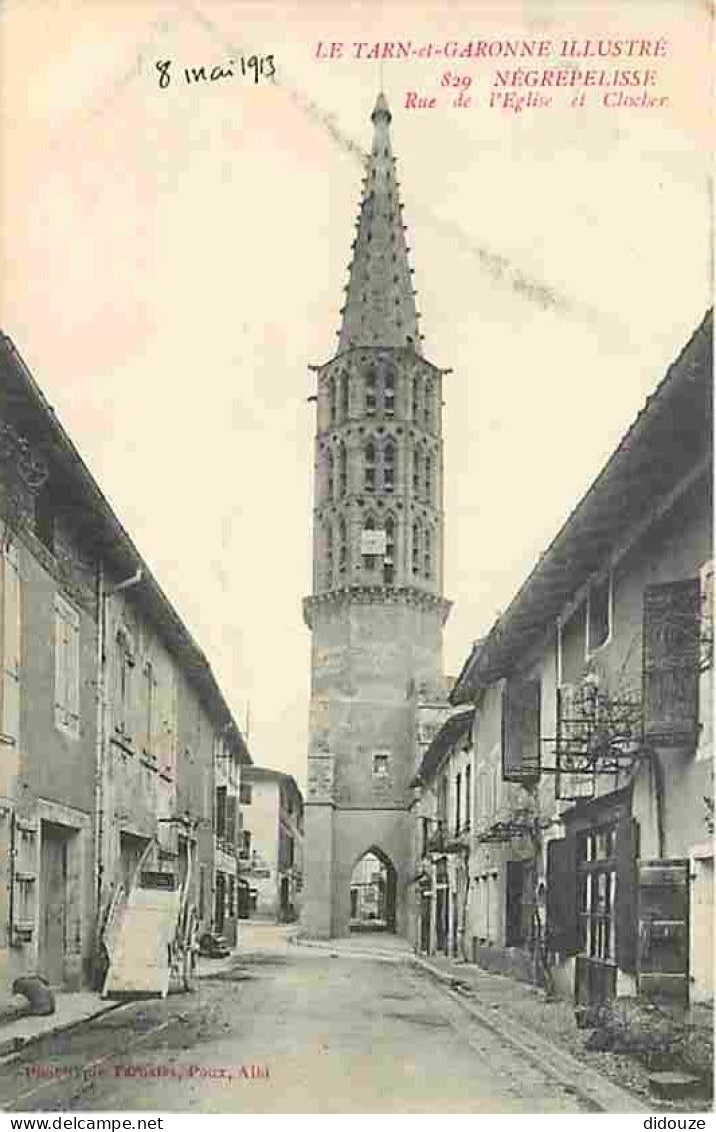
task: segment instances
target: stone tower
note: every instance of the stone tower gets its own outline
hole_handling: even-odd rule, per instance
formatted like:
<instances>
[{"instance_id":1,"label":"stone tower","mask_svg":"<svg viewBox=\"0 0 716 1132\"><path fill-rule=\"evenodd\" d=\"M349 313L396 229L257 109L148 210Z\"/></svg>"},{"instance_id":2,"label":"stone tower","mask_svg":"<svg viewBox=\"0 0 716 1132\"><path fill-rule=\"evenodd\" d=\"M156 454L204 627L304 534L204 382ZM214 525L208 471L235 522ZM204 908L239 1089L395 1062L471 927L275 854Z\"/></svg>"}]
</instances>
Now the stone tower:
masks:
<instances>
[{"instance_id":1,"label":"stone tower","mask_svg":"<svg viewBox=\"0 0 716 1132\"><path fill-rule=\"evenodd\" d=\"M424 358L390 134L391 113L381 93L372 112L373 143L366 171L337 353L317 371L312 594L304 600L304 620L313 633L305 846L304 931L315 938L347 935L350 915L350 881L354 864L370 850L387 866L391 928L405 932L412 843L408 806L413 773L416 698L421 685L434 685L442 676L442 631L450 606L442 596L443 538L442 373Z\"/></svg>"}]
</instances>

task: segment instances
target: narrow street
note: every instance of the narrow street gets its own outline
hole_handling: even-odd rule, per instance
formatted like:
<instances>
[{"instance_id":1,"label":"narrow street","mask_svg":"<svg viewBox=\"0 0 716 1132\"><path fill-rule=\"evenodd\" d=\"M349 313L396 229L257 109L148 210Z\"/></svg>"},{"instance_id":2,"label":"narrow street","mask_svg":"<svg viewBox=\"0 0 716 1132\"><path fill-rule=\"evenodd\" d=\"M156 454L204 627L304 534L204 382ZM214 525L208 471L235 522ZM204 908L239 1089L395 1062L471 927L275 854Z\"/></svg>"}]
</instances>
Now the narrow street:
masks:
<instances>
[{"instance_id":1,"label":"narrow street","mask_svg":"<svg viewBox=\"0 0 716 1132\"><path fill-rule=\"evenodd\" d=\"M0 1067L0 1103L5 1111L140 1111L285 1113L298 1112L588 1112L596 1108L577 1088L566 1088L470 1017L438 985L396 953L327 950L287 944L286 936L268 932L252 947L198 983L195 993L123 1005L93 1022L36 1043L19 1058Z\"/></svg>"}]
</instances>

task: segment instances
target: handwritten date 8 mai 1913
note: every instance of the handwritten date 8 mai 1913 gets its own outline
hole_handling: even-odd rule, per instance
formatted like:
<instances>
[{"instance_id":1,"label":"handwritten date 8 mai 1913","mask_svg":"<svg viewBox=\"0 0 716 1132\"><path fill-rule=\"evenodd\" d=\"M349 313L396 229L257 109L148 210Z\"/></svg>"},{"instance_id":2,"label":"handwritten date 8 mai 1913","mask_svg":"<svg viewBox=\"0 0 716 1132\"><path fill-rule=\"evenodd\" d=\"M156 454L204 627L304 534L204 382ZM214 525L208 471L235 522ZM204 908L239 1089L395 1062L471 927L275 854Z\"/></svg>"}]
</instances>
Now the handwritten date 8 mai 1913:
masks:
<instances>
[{"instance_id":1,"label":"handwritten date 8 mai 1913","mask_svg":"<svg viewBox=\"0 0 716 1132\"><path fill-rule=\"evenodd\" d=\"M184 81L187 85L206 83L211 83L234 78L247 79L257 85L262 80L271 80L276 74L273 54L261 55L239 56L224 63L210 66L177 67L176 72L179 81ZM175 74L172 59L156 61L155 65L160 90L169 87Z\"/></svg>"}]
</instances>

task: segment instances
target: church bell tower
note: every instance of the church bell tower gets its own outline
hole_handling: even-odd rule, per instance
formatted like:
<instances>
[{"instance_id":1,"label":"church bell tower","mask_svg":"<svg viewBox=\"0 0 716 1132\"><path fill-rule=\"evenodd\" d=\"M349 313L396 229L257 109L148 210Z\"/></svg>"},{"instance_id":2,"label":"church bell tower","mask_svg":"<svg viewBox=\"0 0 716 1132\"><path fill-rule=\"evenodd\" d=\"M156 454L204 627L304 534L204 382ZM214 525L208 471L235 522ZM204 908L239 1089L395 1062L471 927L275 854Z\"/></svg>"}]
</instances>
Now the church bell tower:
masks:
<instances>
[{"instance_id":1,"label":"church bell tower","mask_svg":"<svg viewBox=\"0 0 716 1132\"><path fill-rule=\"evenodd\" d=\"M308 936L326 938L348 934L351 911L350 886L353 867L369 851L386 866L386 926L402 934L405 930L411 865L410 782L414 774L415 716L418 688L436 685L442 675L442 631L450 606L443 596L443 528L442 380L444 372L424 358L390 134L391 113L381 93L372 112L373 144L368 157L337 352L315 370L317 378L313 534L313 592L304 601L304 618L312 634L311 679L302 926Z\"/></svg>"}]
</instances>

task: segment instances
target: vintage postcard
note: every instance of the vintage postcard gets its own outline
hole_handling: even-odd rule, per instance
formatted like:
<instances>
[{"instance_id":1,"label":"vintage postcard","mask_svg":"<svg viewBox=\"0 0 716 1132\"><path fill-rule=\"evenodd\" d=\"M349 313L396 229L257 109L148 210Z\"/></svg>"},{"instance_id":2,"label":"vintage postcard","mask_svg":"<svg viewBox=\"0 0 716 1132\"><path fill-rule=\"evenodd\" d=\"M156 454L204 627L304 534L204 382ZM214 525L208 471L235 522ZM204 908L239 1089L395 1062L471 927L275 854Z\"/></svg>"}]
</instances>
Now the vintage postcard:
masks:
<instances>
[{"instance_id":1,"label":"vintage postcard","mask_svg":"<svg viewBox=\"0 0 716 1132\"><path fill-rule=\"evenodd\" d=\"M116 1128L164 1128L183 1114L325 1113L632 1114L704 1127L713 1078L713 861L712 10L706 1L384 0L4 0L0 17L0 1106L5 1113L118 1114Z\"/></svg>"}]
</instances>

